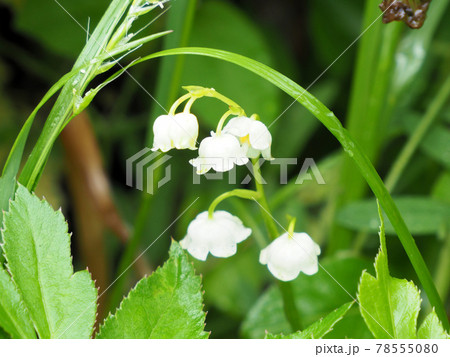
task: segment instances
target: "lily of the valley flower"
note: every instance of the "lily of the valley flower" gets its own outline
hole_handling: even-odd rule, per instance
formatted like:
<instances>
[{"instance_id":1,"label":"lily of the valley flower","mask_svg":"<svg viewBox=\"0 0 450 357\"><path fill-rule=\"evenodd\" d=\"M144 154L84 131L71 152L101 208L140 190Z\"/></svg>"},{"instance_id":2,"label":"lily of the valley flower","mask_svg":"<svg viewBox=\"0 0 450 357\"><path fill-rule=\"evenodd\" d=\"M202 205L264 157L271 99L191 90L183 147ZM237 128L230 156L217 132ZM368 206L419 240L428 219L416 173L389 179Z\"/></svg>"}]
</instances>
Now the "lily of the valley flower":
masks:
<instances>
[{"instance_id":1,"label":"lily of the valley flower","mask_svg":"<svg viewBox=\"0 0 450 357\"><path fill-rule=\"evenodd\" d=\"M218 172L223 172L231 170L236 165L245 165L248 161L245 150L240 144L238 139L234 135L222 133L218 134L211 132L211 136L201 141L199 148L199 157L191 160L190 163L197 168L197 174L202 174L208 172L211 168Z\"/></svg>"},{"instance_id":2,"label":"lily of the valley flower","mask_svg":"<svg viewBox=\"0 0 450 357\"><path fill-rule=\"evenodd\" d=\"M163 152L166 152L174 148L179 149L188 149L195 150L199 129L197 118L193 114L184 112L174 115L160 115L155 121L153 126L154 140L152 151L159 150Z\"/></svg>"},{"instance_id":3,"label":"lily of the valley flower","mask_svg":"<svg viewBox=\"0 0 450 357\"><path fill-rule=\"evenodd\" d=\"M214 256L224 258L229 257L235 254L237 250L237 244L249 237L251 233L251 229L245 227L240 219L225 211L215 211L210 219L207 211L199 214L188 226L187 234L184 239L180 241L180 245L190 253L194 258L205 261L209 252Z\"/></svg>"},{"instance_id":4,"label":"lily of the valley flower","mask_svg":"<svg viewBox=\"0 0 450 357\"><path fill-rule=\"evenodd\" d=\"M271 154L271 149L272 137L266 125L260 121L253 118L249 118L244 116L236 117L230 120L224 128L222 132L231 134L237 137L245 148L247 157L252 158L257 158L261 154L265 159L270 160L272 159Z\"/></svg>"},{"instance_id":5,"label":"lily of the valley flower","mask_svg":"<svg viewBox=\"0 0 450 357\"><path fill-rule=\"evenodd\" d=\"M284 281L289 281L295 279L301 271L308 275L312 275L318 272L318 259L317 257L320 253L320 247L311 238L307 233L293 233L291 237L286 233L274 240L271 244L261 251L259 260L261 264L267 265L270 272L278 279Z\"/></svg>"}]
</instances>

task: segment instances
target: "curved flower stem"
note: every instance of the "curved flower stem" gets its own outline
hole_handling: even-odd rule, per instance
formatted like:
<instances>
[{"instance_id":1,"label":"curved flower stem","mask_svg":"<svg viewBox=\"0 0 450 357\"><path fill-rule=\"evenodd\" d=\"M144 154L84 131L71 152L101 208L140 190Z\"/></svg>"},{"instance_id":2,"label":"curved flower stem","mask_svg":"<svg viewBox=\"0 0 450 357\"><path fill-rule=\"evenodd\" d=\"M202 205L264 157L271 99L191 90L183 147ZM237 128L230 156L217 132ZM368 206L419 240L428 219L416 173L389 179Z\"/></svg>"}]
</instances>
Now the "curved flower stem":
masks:
<instances>
[{"instance_id":1,"label":"curved flower stem","mask_svg":"<svg viewBox=\"0 0 450 357\"><path fill-rule=\"evenodd\" d=\"M178 107L179 106L185 101L191 98L191 94L189 93L187 94L186 94L181 97L174 102L169 111L169 115L173 116L175 113Z\"/></svg>"},{"instance_id":2,"label":"curved flower stem","mask_svg":"<svg viewBox=\"0 0 450 357\"><path fill-rule=\"evenodd\" d=\"M270 212L270 210L265 194L264 188L262 182L263 182L262 177L260 170L260 166L259 159L253 159L253 172L255 179L256 190L260 194L260 198L256 201L261 205L261 210L265 224L269 234L271 240L276 239L279 235L277 227Z\"/></svg>"},{"instance_id":3,"label":"curved flower stem","mask_svg":"<svg viewBox=\"0 0 450 357\"><path fill-rule=\"evenodd\" d=\"M216 133L216 134L220 134L223 126L226 120L229 116L233 114L233 112L232 110L228 110L228 111L224 113L222 117L220 119L217 126Z\"/></svg>"},{"instance_id":4,"label":"curved flower stem","mask_svg":"<svg viewBox=\"0 0 450 357\"><path fill-rule=\"evenodd\" d=\"M293 216L290 220L288 228L288 234L289 238L293 238L294 230L295 230L296 218L294 217Z\"/></svg>"},{"instance_id":5,"label":"curved flower stem","mask_svg":"<svg viewBox=\"0 0 450 357\"><path fill-rule=\"evenodd\" d=\"M257 191L242 189L236 189L222 194L213 201L209 207L208 212L208 217L212 218L215 209L219 203L228 198L233 197L238 197L246 199L252 199L258 202L263 206L264 204L264 209L261 210L267 219L265 223L271 222L274 226L268 231L272 231L271 235L271 239L275 239L278 235L278 231L268 210L268 207L263 188L260 180L256 180L258 189ZM284 282L277 281L282 295L285 315L291 326L294 331L301 330L302 326L301 325L298 311L296 306L292 284ZM289 231L293 231L295 224L295 218L293 218L290 223L289 227ZM255 161L256 169L254 169L260 177L259 165L258 160Z\"/></svg>"},{"instance_id":6,"label":"curved flower stem","mask_svg":"<svg viewBox=\"0 0 450 357\"><path fill-rule=\"evenodd\" d=\"M183 86L183 89L187 90L191 96L198 98L207 97L218 99L227 105L232 113L236 115L246 115L245 112L241 106L232 100L222 94L218 92L213 88L208 88L200 86Z\"/></svg>"},{"instance_id":7,"label":"curved flower stem","mask_svg":"<svg viewBox=\"0 0 450 357\"><path fill-rule=\"evenodd\" d=\"M206 90L204 96L209 97L215 98L219 100L228 105L233 114L244 115L245 115L245 112L237 103L225 96L215 90L211 88L212 89Z\"/></svg>"},{"instance_id":8,"label":"curved flower stem","mask_svg":"<svg viewBox=\"0 0 450 357\"><path fill-rule=\"evenodd\" d=\"M271 240L276 239L279 235L279 233L269 208L262 183L262 175L261 175L259 159L253 159L253 172L255 179L255 183L257 190L257 192L261 195L257 201L260 205L265 224L270 236ZM294 332L302 329L302 326L299 313L295 301L292 282L284 282L277 280L278 285L282 296L285 315ZM289 229L291 229L291 225L290 223ZM295 219L291 221L294 221L295 226Z\"/></svg>"},{"instance_id":9,"label":"curved flower stem","mask_svg":"<svg viewBox=\"0 0 450 357\"><path fill-rule=\"evenodd\" d=\"M260 193L256 191L245 189L234 189L234 190L226 192L220 195L216 198L213 201L210 205L208 211L208 217L211 219L213 216L214 211L218 204L224 200L231 197L237 197L252 200L256 200L260 197Z\"/></svg>"},{"instance_id":10,"label":"curved flower stem","mask_svg":"<svg viewBox=\"0 0 450 357\"><path fill-rule=\"evenodd\" d=\"M191 97L186 104L183 111L185 113L190 113L191 108L193 104L198 98L196 97Z\"/></svg>"}]
</instances>

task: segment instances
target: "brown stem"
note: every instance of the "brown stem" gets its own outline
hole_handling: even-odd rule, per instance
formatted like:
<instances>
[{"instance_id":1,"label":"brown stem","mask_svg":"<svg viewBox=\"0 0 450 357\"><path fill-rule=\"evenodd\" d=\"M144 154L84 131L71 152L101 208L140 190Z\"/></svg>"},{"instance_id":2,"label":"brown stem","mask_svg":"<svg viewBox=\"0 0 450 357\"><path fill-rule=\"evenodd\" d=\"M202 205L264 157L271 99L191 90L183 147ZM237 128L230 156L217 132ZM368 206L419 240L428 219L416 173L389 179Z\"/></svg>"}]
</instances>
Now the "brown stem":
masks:
<instances>
[{"instance_id":1,"label":"brown stem","mask_svg":"<svg viewBox=\"0 0 450 357\"><path fill-rule=\"evenodd\" d=\"M130 233L128 228L121 217L112 198L110 186L101 158L101 154L88 114L84 112L70 122L61 134L61 140L65 150L69 188L73 203L76 228L76 238L81 251L82 257L87 265L100 292L98 315L100 319L104 316L105 301L107 294L102 294L110 283L104 237L106 230L110 230L119 238L122 245L128 241ZM143 259L136 266L139 275L145 275L151 271Z\"/></svg>"}]
</instances>

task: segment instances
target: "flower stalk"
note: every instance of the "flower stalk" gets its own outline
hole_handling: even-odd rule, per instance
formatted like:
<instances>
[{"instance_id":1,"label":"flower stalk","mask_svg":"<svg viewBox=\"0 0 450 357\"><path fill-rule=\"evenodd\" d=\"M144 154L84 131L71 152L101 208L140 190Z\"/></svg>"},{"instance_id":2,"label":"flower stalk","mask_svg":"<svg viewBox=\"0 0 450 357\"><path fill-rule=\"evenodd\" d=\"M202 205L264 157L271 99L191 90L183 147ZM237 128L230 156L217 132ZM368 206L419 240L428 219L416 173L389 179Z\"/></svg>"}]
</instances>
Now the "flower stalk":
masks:
<instances>
[{"instance_id":1,"label":"flower stalk","mask_svg":"<svg viewBox=\"0 0 450 357\"><path fill-rule=\"evenodd\" d=\"M232 110L228 110L228 111L224 113L222 117L220 119L217 126L216 130L216 134L219 135L221 134L223 126L228 117L232 115L233 113L233 111Z\"/></svg>"},{"instance_id":2,"label":"flower stalk","mask_svg":"<svg viewBox=\"0 0 450 357\"><path fill-rule=\"evenodd\" d=\"M197 98L208 97L217 99L228 105L229 109L233 115L245 115L245 112L242 107L232 100L224 95L218 92L213 88L207 88L199 86L184 86L183 89L187 90L191 96L193 96Z\"/></svg>"},{"instance_id":3,"label":"flower stalk","mask_svg":"<svg viewBox=\"0 0 450 357\"><path fill-rule=\"evenodd\" d=\"M261 175L259 159L253 159L253 167L256 189L260 196L257 201L260 205L263 218L271 240L276 239L279 235L279 233L270 211L262 181L262 175ZM281 293L283 302L283 307L286 319L287 319L293 331L297 331L302 329L302 325L299 312L295 302L295 299L292 282L285 282L277 280L277 283Z\"/></svg>"},{"instance_id":4,"label":"flower stalk","mask_svg":"<svg viewBox=\"0 0 450 357\"><path fill-rule=\"evenodd\" d=\"M209 207L208 212L209 219L213 217L214 211L219 203L223 202L222 201L231 197L237 197L245 199L254 200L258 200L261 196L259 192L251 190L243 189L234 189L234 190L227 192L224 193L220 195L215 199L214 200Z\"/></svg>"},{"instance_id":5,"label":"flower stalk","mask_svg":"<svg viewBox=\"0 0 450 357\"><path fill-rule=\"evenodd\" d=\"M271 241L279 236L279 233L275 223L270 212L270 209L266 197L264 188L262 183L263 181L260 169L260 164L259 159L252 160L253 164L253 172L255 180L256 189L260 196L260 197L257 201L261 206L261 210L265 224L269 234Z\"/></svg>"},{"instance_id":6,"label":"flower stalk","mask_svg":"<svg viewBox=\"0 0 450 357\"><path fill-rule=\"evenodd\" d=\"M169 111L169 115L174 116L178 107L184 102L192 97L190 93L188 93L179 98L174 102Z\"/></svg>"},{"instance_id":7,"label":"flower stalk","mask_svg":"<svg viewBox=\"0 0 450 357\"><path fill-rule=\"evenodd\" d=\"M296 217L290 217L290 220L288 228L288 236L291 240L293 237L293 236L295 228L296 221Z\"/></svg>"}]
</instances>

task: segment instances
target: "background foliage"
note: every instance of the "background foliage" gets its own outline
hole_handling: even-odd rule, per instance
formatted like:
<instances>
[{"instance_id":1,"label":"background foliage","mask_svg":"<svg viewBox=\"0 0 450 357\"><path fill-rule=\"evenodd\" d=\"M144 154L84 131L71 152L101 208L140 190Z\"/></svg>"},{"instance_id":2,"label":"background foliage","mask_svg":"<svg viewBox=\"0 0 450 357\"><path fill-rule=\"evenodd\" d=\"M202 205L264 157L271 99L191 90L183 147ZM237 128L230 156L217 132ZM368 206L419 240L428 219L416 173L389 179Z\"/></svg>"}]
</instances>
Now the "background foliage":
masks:
<instances>
[{"instance_id":1,"label":"background foliage","mask_svg":"<svg viewBox=\"0 0 450 357\"><path fill-rule=\"evenodd\" d=\"M367 152L386 182L432 274L442 299L449 307L450 203L450 103L443 93L450 63L450 23L442 20L450 16L448 1L441 0L421 30L412 31L402 24L383 25L378 20L309 90L333 111ZM72 250L75 271L88 267L102 292L120 272L128 251L132 258L154 241L195 198L200 197L193 207L162 236L117 286L99 299L99 314L104 317L115 308L137 281L167 260L171 235L178 240L184 236L188 222L206 208L213 196L232 188L224 182L202 180L202 186L191 184L191 167L186 163L191 153L179 152L171 159L173 179L150 199L142 198L141 192L125 186L125 160L151 142L148 132L154 119L162 110L133 80L124 76L102 91L86 112L67 127L52 154L37 188L37 196L44 195L54 208L61 207L73 233ZM148 28L145 35L173 28L176 32L162 40L153 41L136 51L136 56L143 56L160 49L185 45L220 48L248 56L274 68L307 87L360 35L364 24L371 24L380 13L373 0L372 11L365 11L360 0L269 1L233 1L205 0L192 2L191 8L183 1L173 2L172 8ZM276 216L282 219L286 213L298 217L298 229L309 232L322 246L321 264L355 297L363 269L375 274L372 263L380 245L377 236L379 220L375 202L366 185L328 131L300 105L294 104L272 127L274 157L299 157L299 166L290 168L290 176L295 179L304 158L314 157L327 184L320 186L308 181L303 185L279 186L277 169L266 165L262 171L269 184L267 190ZM70 68L86 41L86 33L52 0L0 0L0 165L4 163L14 139L29 114L49 87ZM255 242L249 240L242 244L237 255L227 260L211 259L204 263L195 261L195 269L203 275L207 331L212 331L211 337L264 337L265 329L273 334L292 333L284 314L279 290L264 267L256 263L258 252ZM195 56L146 62L130 70L134 78L166 108L183 84L192 84L213 87L242 105L248 113L257 112L268 125L291 104L292 99L264 80L230 63ZM352 299L323 270L312 277L301 275L294 283L295 300L305 328ZM390 274L420 284L390 224L386 222ZM82 26L97 24L109 1L60 1ZM355 304L326 337L371 337ZM232 200L222 206L241 217L257 234L266 235L254 206ZM213 127L223 108L205 100L194 108L203 128ZM26 152L30 152L49 110L48 104L37 118ZM102 180L109 189L99 194L93 194L92 183L96 178ZM419 322L431 313L424 295ZM411 142L416 149L410 157L402 156L403 148ZM357 93L358 78L372 85ZM24 335L29 334L29 321L22 316ZM146 288L144 279L130 295ZM6 280L0 270L0 284L9 284ZM136 218L145 206L145 219ZM186 257L173 257L168 259L185 261ZM137 221L141 225L137 235L135 227Z\"/></svg>"}]
</instances>

